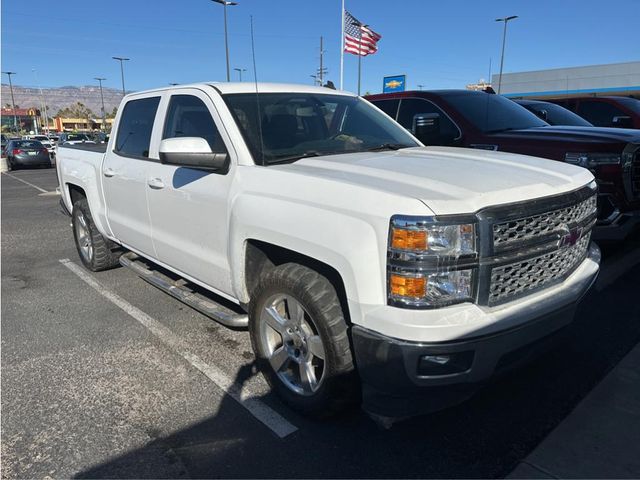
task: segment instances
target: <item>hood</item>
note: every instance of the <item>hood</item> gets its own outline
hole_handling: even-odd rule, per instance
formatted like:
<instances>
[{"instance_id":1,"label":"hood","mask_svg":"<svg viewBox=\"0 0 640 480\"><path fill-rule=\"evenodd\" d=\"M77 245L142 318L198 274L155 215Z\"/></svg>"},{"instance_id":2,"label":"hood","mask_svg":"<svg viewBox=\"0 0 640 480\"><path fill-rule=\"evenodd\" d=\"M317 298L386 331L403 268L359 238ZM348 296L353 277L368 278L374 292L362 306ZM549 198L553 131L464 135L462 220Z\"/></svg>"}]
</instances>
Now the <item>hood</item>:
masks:
<instances>
[{"instance_id":1,"label":"hood","mask_svg":"<svg viewBox=\"0 0 640 480\"><path fill-rule=\"evenodd\" d=\"M594 179L588 170L560 162L508 153L449 147L416 147L387 152L354 153L303 159L291 164L268 167L281 169L307 176L314 176L420 200L437 215L472 213L488 206L517 202L554 195L578 189Z\"/></svg>"},{"instance_id":2,"label":"hood","mask_svg":"<svg viewBox=\"0 0 640 480\"><path fill-rule=\"evenodd\" d=\"M634 129L607 128L599 127L562 126L545 126L514 130L497 133L495 135L503 138L510 137L515 137L536 138L548 140L555 140L567 142L594 143L640 143L640 130Z\"/></svg>"}]
</instances>

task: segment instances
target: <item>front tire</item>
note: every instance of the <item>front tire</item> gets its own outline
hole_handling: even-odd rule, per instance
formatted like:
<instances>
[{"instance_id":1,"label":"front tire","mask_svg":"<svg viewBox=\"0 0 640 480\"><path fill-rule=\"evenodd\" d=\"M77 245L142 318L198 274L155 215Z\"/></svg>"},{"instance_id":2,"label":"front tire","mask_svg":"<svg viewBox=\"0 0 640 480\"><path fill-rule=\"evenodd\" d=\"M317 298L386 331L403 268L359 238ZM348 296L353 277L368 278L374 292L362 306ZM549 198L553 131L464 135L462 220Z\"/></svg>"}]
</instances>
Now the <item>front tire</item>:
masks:
<instances>
[{"instance_id":1,"label":"front tire","mask_svg":"<svg viewBox=\"0 0 640 480\"><path fill-rule=\"evenodd\" d=\"M119 265L119 254L113 251L111 247L111 242L100 233L93 222L87 200L83 198L75 202L73 206L72 219L72 223L75 242L78 253L83 264L86 268L92 271L100 271L112 268Z\"/></svg>"},{"instance_id":2,"label":"front tire","mask_svg":"<svg viewBox=\"0 0 640 480\"><path fill-rule=\"evenodd\" d=\"M305 414L315 416L326 416L334 414L355 403L359 398L359 383L356 374L347 331L347 325L336 290L326 278L315 271L299 264L289 263L274 268L263 275L253 293L249 310L249 326L252 343L259 367L271 387L290 407Z\"/></svg>"}]
</instances>

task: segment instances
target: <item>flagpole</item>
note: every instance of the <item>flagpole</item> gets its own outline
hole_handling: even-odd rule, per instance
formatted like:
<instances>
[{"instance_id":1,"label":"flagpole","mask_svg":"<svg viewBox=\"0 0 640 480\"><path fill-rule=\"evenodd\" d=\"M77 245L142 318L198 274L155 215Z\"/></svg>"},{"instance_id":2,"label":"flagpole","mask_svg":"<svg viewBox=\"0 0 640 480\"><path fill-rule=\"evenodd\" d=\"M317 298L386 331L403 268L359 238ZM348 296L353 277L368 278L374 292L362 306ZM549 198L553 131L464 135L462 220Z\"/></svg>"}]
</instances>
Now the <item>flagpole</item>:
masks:
<instances>
[{"instance_id":1,"label":"flagpole","mask_svg":"<svg viewBox=\"0 0 640 480\"><path fill-rule=\"evenodd\" d=\"M357 92L358 96L360 96L361 90L361 74L362 52L362 31L360 26L360 30L359 45L358 66L358 83Z\"/></svg>"},{"instance_id":2,"label":"flagpole","mask_svg":"<svg viewBox=\"0 0 640 480\"><path fill-rule=\"evenodd\" d=\"M343 90L344 56L345 29L344 25L345 21L344 17L345 7L345 0L342 0L341 21L341 41L340 64L340 90Z\"/></svg>"}]
</instances>

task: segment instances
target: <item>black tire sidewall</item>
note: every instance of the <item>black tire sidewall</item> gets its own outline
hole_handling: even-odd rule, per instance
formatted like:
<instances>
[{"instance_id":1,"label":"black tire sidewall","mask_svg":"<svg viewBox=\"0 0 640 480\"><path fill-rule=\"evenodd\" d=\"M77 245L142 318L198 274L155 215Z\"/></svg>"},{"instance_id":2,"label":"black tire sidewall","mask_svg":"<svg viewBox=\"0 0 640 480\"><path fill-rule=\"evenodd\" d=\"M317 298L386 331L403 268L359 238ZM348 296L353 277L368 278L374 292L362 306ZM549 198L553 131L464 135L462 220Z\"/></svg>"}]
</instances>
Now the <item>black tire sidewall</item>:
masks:
<instances>
[{"instance_id":1,"label":"black tire sidewall","mask_svg":"<svg viewBox=\"0 0 640 480\"><path fill-rule=\"evenodd\" d=\"M339 356L344 355L344 351L335 344L335 335L328 326L335 321L335 311L326 312L313 298L315 292L298 278L294 278L290 275L283 275L278 269L283 267L278 267L264 275L254 293L249 310L249 327L253 349L256 355L258 366L269 384L284 401L293 408L305 414L319 417L330 415L343 408L347 404L353 403L355 394L353 386L358 383L353 368L350 372L340 368L341 360ZM295 392L285 385L270 365L267 355L263 350L260 335L261 314L267 299L276 294L285 294L297 299L312 318L315 326L322 340L325 352L324 369L324 378L318 390L311 395L302 395ZM340 309L340 319L346 330L346 323ZM312 272L326 282L328 281L311 270L304 268L308 272ZM336 302L335 290L331 287ZM328 318L328 313L333 318Z\"/></svg>"},{"instance_id":2,"label":"black tire sidewall","mask_svg":"<svg viewBox=\"0 0 640 480\"><path fill-rule=\"evenodd\" d=\"M73 207L72 220L73 228L73 232L76 248L81 261L85 267L93 271L97 270L94 264L95 256L95 248L94 229L95 229L89 209L87 201L83 199L76 202ZM91 259L91 263L87 261L82 253L78 240L77 225L78 219L80 215L83 215L86 221L90 239L92 244L94 254Z\"/></svg>"}]
</instances>

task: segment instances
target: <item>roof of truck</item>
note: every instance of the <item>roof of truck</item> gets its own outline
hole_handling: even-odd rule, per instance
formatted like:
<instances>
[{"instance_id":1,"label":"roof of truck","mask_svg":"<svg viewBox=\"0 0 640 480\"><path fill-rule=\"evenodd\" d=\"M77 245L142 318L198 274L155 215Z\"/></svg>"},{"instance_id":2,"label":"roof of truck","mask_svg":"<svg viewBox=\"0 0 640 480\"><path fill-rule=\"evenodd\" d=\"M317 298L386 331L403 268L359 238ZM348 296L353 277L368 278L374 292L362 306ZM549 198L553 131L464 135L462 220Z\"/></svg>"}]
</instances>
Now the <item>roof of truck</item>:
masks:
<instances>
[{"instance_id":1,"label":"roof of truck","mask_svg":"<svg viewBox=\"0 0 640 480\"><path fill-rule=\"evenodd\" d=\"M184 88L195 88L212 87L218 90L222 94L249 93L255 93L256 89L256 84L253 82L202 82L198 83L174 85L155 89L133 92L129 95L134 95L157 91L159 92ZM266 83L258 82L257 89L260 93L289 93L287 92L302 93L333 94L355 96L355 94L345 91L335 90L325 87L297 84L275 83Z\"/></svg>"}]
</instances>

